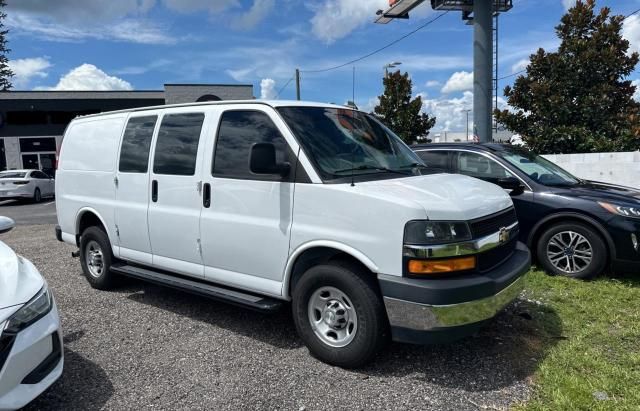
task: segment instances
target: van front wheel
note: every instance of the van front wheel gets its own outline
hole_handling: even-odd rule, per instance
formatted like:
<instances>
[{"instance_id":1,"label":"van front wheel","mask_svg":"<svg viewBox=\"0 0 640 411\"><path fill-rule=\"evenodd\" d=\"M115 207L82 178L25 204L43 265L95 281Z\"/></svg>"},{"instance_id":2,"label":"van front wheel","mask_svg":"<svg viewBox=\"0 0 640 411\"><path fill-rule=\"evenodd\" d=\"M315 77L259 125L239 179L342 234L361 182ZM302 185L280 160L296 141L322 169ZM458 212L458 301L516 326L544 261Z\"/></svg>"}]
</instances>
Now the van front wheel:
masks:
<instances>
[{"instance_id":1,"label":"van front wheel","mask_svg":"<svg viewBox=\"0 0 640 411\"><path fill-rule=\"evenodd\" d=\"M362 366L372 359L388 340L389 334L384 306L371 273L368 273L356 266L346 265L319 265L308 270L296 284L293 294L293 311L296 328L312 355L329 364L349 368Z\"/></svg>"},{"instance_id":2,"label":"van front wheel","mask_svg":"<svg viewBox=\"0 0 640 411\"><path fill-rule=\"evenodd\" d=\"M111 264L113 260L110 243L107 234L101 229L97 227L89 227L82 233L80 243L80 255L81 265L85 276L90 285L94 288L102 290L112 289L116 282L115 274L110 271Z\"/></svg>"}]
</instances>

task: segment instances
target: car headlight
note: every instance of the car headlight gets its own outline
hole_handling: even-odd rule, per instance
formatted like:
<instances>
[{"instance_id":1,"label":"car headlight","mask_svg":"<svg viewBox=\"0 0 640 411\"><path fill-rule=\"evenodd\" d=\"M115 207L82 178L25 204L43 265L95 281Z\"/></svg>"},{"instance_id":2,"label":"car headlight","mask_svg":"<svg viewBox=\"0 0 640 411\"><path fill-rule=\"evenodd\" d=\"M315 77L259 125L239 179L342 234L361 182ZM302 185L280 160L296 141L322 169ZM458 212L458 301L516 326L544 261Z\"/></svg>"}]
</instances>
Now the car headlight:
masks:
<instances>
[{"instance_id":1,"label":"car headlight","mask_svg":"<svg viewBox=\"0 0 640 411\"><path fill-rule=\"evenodd\" d=\"M452 243L471 240L472 236L467 222L430 221L426 221L411 221L406 224L404 235L404 243L412 245L432 245Z\"/></svg>"},{"instance_id":2,"label":"car headlight","mask_svg":"<svg viewBox=\"0 0 640 411\"><path fill-rule=\"evenodd\" d=\"M6 332L13 333L17 333L31 325L46 315L51 311L53 304L52 296L46 285L37 293L37 294L18 311L10 317L4 330Z\"/></svg>"},{"instance_id":3,"label":"car headlight","mask_svg":"<svg viewBox=\"0 0 640 411\"><path fill-rule=\"evenodd\" d=\"M608 203L602 202L598 202L599 205L611 213L625 217L640 218L640 206L625 206Z\"/></svg>"}]
</instances>

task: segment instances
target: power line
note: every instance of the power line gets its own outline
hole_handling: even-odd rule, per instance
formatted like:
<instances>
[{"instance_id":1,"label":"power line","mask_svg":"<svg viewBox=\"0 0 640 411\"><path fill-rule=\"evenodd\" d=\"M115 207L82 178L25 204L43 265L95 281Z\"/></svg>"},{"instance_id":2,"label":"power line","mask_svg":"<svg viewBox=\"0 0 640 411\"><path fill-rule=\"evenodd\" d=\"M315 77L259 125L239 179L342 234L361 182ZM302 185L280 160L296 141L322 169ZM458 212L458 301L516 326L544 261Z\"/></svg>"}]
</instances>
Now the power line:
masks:
<instances>
[{"instance_id":1,"label":"power line","mask_svg":"<svg viewBox=\"0 0 640 411\"><path fill-rule=\"evenodd\" d=\"M330 71L345 67L361 61L378 53L394 45L407 38L435 22L448 13L447 11L440 14L434 18L426 22L415 29L396 39L382 47L379 48L365 55L355 59L339 65L322 69L310 70L301 70L302 73L317 73Z\"/></svg>"},{"instance_id":2,"label":"power line","mask_svg":"<svg viewBox=\"0 0 640 411\"><path fill-rule=\"evenodd\" d=\"M292 77L283 85L277 93L275 98L278 99L280 95L286 88L294 79L294 77Z\"/></svg>"},{"instance_id":3,"label":"power line","mask_svg":"<svg viewBox=\"0 0 640 411\"><path fill-rule=\"evenodd\" d=\"M625 16L625 20L630 17L640 12L640 9L638 9L629 14Z\"/></svg>"}]
</instances>

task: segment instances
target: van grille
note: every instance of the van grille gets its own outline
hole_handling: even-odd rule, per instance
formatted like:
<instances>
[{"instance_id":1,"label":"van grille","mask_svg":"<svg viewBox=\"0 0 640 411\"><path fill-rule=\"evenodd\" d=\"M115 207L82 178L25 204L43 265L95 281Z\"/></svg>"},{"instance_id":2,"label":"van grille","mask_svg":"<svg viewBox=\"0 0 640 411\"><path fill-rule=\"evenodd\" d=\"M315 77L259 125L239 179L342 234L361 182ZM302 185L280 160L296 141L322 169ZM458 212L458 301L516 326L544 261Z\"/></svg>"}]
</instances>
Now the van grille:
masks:
<instances>
[{"instance_id":1,"label":"van grille","mask_svg":"<svg viewBox=\"0 0 640 411\"><path fill-rule=\"evenodd\" d=\"M510 208L506 210L495 214L470 221L470 228L473 238L477 239L498 232L501 228L510 226L518 221L514 208Z\"/></svg>"},{"instance_id":2,"label":"van grille","mask_svg":"<svg viewBox=\"0 0 640 411\"><path fill-rule=\"evenodd\" d=\"M506 261L506 260L512 256L515 251L517 242L517 238L515 237L505 244L478 255L478 271L483 272L487 272Z\"/></svg>"}]
</instances>

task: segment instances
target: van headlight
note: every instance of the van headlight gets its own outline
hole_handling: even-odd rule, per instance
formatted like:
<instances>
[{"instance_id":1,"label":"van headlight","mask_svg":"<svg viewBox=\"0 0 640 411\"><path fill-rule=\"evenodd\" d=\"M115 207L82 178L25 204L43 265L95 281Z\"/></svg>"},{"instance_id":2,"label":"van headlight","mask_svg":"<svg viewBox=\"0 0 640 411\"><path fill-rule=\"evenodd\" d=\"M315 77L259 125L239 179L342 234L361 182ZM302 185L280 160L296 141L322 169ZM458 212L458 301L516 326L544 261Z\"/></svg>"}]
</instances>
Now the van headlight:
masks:
<instances>
[{"instance_id":1,"label":"van headlight","mask_svg":"<svg viewBox=\"0 0 640 411\"><path fill-rule=\"evenodd\" d=\"M631 217L640 218L640 206L625 206L608 203L602 202L597 203L606 210L613 214L615 214L626 217Z\"/></svg>"},{"instance_id":2,"label":"van headlight","mask_svg":"<svg viewBox=\"0 0 640 411\"><path fill-rule=\"evenodd\" d=\"M18 311L10 317L4 330L6 332L13 333L17 333L31 325L46 315L51 311L53 304L52 296L46 285L28 302Z\"/></svg>"},{"instance_id":3,"label":"van headlight","mask_svg":"<svg viewBox=\"0 0 640 411\"><path fill-rule=\"evenodd\" d=\"M404 243L412 245L436 245L467 241L472 239L471 233L467 223L458 221L426 221L411 221L406 224L404 234Z\"/></svg>"}]
</instances>

